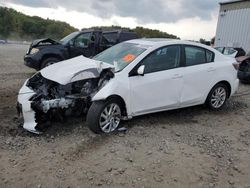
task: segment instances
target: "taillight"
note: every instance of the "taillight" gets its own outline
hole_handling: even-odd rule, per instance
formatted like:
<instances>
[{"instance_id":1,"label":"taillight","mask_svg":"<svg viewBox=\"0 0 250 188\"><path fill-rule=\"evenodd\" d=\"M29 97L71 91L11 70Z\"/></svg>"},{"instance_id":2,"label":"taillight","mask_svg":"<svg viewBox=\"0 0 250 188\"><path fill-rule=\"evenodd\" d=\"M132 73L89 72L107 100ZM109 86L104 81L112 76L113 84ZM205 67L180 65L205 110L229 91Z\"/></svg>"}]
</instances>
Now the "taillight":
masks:
<instances>
[{"instance_id":1,"label":"taillight","mask_svg":"<svg viewBox=\"0 0 250 188\"><path fill-rule=\"evenodd\" d=\"M235 62L233 63L232 64L236 71L237 70L239 69L239 63Z\"/></svg>"}]
</instances>

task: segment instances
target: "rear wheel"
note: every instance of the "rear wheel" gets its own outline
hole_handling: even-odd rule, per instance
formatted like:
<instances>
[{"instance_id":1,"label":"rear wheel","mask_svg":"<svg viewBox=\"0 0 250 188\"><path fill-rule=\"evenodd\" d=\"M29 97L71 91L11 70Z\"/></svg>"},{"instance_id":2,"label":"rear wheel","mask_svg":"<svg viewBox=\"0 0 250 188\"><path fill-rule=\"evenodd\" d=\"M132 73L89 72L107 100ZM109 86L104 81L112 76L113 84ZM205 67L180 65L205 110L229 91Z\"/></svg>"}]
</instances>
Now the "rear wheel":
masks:
<instances>
[{"instance_id":1,"label":"rear wheel","mask_svg":"<svg viewBox=\"0 0 250 188\"><path fill-rule=\"evenodd\" d=\"M210 92L207 98L206 103L210 109L215 110L220 109L225 103L228 97L229 93L228 89L226 85L222 83L218 83L220 84L215 85Z\"/></svg>"},{"instance_id":2,"label":"rear wheel","mask_svg":"<svg viewBox=\"0 0 250 188\"><path fill-rule=\"evenodd\" d=\"M110 133L116 130L118 127L120 123L121 119L121 104L119 100L113 99L109 99L111 100L93 102L88 112L87 117L87 124L90 130L91 130L95 133L99 134L100 133Z\"/></svg>"},{"instance_id":3,"label":"rear wheel","mask_svg":"<svg viewBox=\"0 0 250 188\"><path fill-rule=\"evenodd\" d=\"M48 57L50 58L46 58L45 61L44 59L41 65L41 69L42 69L48 66L58 62L61 61L57 58L53 57Z\"/></svg>"}]
</instances>

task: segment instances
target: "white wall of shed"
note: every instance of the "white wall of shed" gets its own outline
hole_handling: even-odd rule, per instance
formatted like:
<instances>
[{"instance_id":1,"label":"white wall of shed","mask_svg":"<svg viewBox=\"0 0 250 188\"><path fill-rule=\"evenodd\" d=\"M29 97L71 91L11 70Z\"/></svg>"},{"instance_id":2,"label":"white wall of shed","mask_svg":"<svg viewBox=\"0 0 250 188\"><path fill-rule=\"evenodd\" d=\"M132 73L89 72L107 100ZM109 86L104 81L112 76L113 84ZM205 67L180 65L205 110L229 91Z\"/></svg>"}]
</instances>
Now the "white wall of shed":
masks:
<instances>
[{"instance_id":1,"label":"white wall of shed","mask_svg":"<svg viewBox=\"0 0 250 188\"><path fill-rule=\"evenodd\" d=\"M241 47L247 52L250 51L250 8L245 8L243 9L238 9L234 10L222 11L219 14L219 15L216 34L215 45L216 47L220 46L224 46Z\"/></svg>"}]
</instances>

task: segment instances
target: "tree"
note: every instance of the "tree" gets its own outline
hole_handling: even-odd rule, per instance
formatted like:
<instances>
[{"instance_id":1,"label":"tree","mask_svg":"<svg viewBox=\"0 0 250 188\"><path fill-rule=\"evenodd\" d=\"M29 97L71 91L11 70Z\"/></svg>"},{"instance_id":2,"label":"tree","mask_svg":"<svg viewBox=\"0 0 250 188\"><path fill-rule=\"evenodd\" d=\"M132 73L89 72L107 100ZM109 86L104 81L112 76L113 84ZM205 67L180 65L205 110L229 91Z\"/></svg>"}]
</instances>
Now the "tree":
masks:
<instances>
[{"instance_id":1,"label":"tree","mask_svg":"<svg viewBox=\"0 0 250 188\"><path fill-rule=\"evenodd\" d=\"M23 40L50 37L56 39L60 39L65 36L72 32L77 30L77 29L64 22L57 21L48 19L43 19L37 16L33 16L33 17L25 15L10 8L8 8L0 7L0 36L6 38L10 37L10 34L15 34L17 39L21 37Z\"/></svg>"},{"instance_id":2,"label":"tree","mask_svg":"<svg viewBox=\"0 0 250 188\"><path fill-rule=\"evenodd\" d=\"M139 37L154 38L167 38L180 39L177 36L163 32L158 30L154 30L146 28L141 27L137 27L133 29L128 28L119 26L115 26L114 25L110 26L96 26L92 27L92 29L96 29L109 30L120 30L120 29L128 31L132 31L137 33Z\"/></svg>"},{"instance_id":3,"label":"tree","mask_svg":"<svg viewBox=\"0 0 250 188\"><path fill-rule=\"evenodd\" d=\"M64 22L47 19L43 19L37 16L28 16L14 10L15 9L0 7L0 36L3 36L5 38L10 37L8 36L15 34L17 39L21 37L24 40L30 40L40 38L47 38L47 37L55 39L60 39L69 34L77 30L77 29ZM167 38L180 39L175 35L164 32L158 30L139 27L132 29L124 27L111 25L113 26L103 26L91 27L97 29L110 30L114 30L121 29L129 31L133 31L137 33L139 37L156 38Z\"/></svg>"},{"instance_id":4,"label":"tree","mask_svg":"<svg viewBox=\"0 0 250 188\"><path fill-rule=\"evenodd\" d=\"M215 41L215 35L211 40L211 45L214 45Z\"/></svg>"},{"instance_id":5,"label":"tree","mask_svg":"<svg viewBox=\"0 0 250 188\"><path fill-rule=\"evenodd\" d=\"M206 44L206 40L202 38L200 38L199 41L200 43L205 44Z\"/></svg>"},{"instance_id":6,"label":"tree","mask_svg":"<svg viewBox=\"0 0 250 188\"><path fill-rule=\"evenodd\" d=\"M3 38L7 38L12 30L13 30L13 19L11 14L8 10L7 8L2 8L0 7L1 8L0 11L0 36L5 37Z\"/></svg>"}]
</instances>

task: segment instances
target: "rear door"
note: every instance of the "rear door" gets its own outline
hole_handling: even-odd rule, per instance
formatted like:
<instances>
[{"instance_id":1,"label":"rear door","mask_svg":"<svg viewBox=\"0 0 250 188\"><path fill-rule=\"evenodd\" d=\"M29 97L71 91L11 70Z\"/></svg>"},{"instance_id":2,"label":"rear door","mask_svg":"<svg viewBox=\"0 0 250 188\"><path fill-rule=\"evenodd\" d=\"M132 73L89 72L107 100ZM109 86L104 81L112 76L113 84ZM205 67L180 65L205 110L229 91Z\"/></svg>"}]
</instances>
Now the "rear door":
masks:
<instances>
[{"instance_id":1,"label":"rear door","mask_svg":"<svg viewBox=\"0 0 250 188\"><path fill-rule=\"evenodd\" d=\"M214 76L216 73L216 67L214 61L214 53L204 48L199 47L195 46L183 45L185 67L183 69L183 88L182 90L180 102L182 107L196 105L196 104L200 104L205 101L204 100L206 97L208 93L208 89L212 87L211 85L214 83Z\"/></svg>"}]
</instances>

